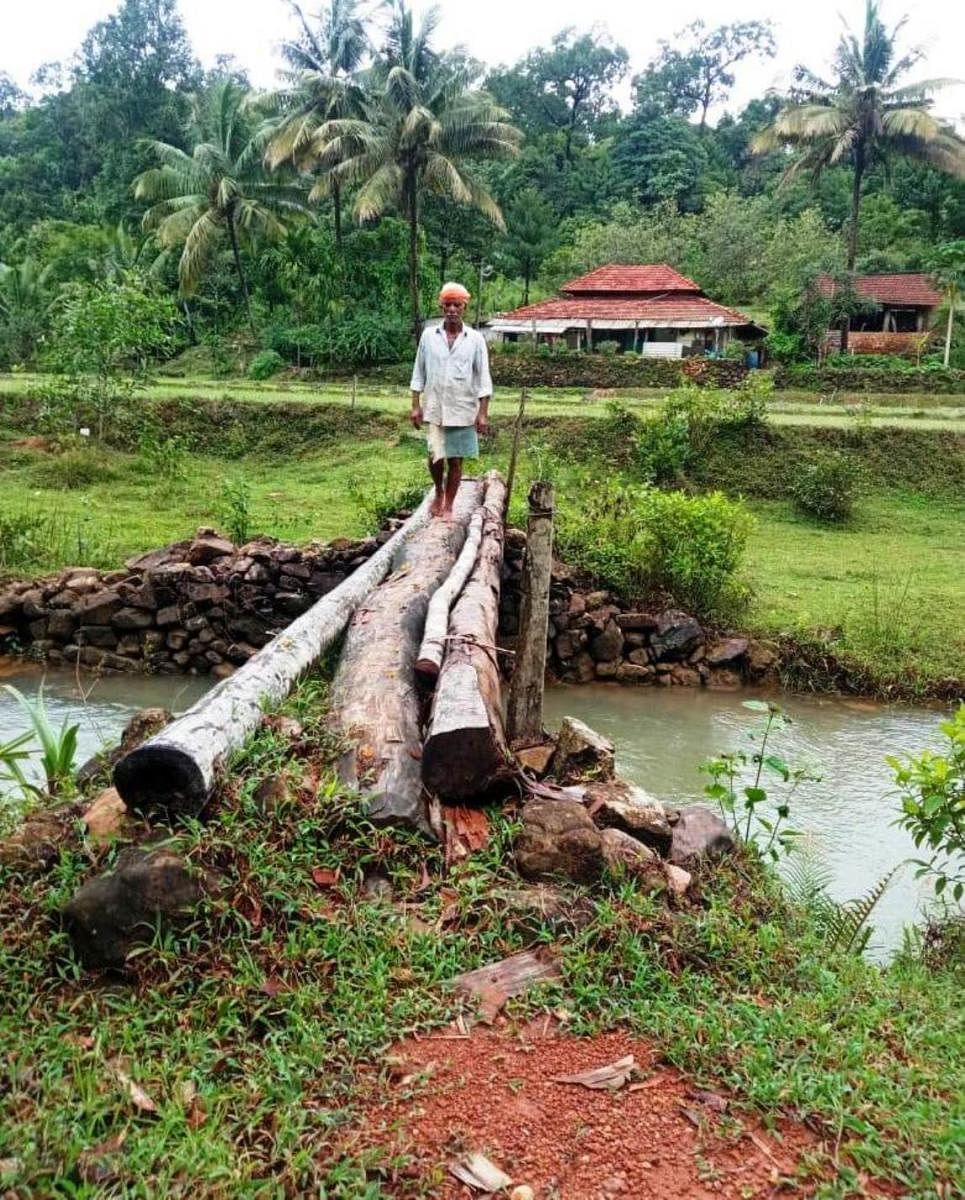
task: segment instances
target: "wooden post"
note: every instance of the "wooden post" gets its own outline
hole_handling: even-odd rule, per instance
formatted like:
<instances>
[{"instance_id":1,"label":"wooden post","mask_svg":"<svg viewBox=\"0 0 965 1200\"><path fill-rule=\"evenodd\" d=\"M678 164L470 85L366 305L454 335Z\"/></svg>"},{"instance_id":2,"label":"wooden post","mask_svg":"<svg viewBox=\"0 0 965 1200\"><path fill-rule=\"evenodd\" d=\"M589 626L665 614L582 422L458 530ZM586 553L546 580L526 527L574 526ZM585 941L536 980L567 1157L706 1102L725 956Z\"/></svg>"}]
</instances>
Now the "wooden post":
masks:
<instances>
[{"instance_id":1,"label":"wooden post","mask_svg":"<svg viewBox=\"0 0 965 1200\"><path fill-rule=\"evenodd\" d=\"M358 378L357 374L353 374L352 387L351 407L353 410L356 406L357 398Z\"/></svg>"},{"instance_id":2,"label":"wooden post","mask_svg":"<svg viewBox=\"0 0 965 1200\"><path fill-rule=\"evenodd\" d=\"M520 402L514 429L513 441L507 476L506 493L504 517L508 516L509 509L516 470L519 446L527 396L527 389L522 388L520 398Z\"/></svg>"},{"instance_id":3,"label":"wooden post","mask_svg":"<svg viewBox=\"0 0 965 1200\"><path fill-rule=\"evenodd\" d=\"M529 514L527 528L527 546L522 580L523 594L515 667L511 683L507 714L507 734L511 746L533 744L542 737L542 714L552 559L553 513L553 484L547 481L535 481L529 492Z\"/></svg>"}]
</instances>

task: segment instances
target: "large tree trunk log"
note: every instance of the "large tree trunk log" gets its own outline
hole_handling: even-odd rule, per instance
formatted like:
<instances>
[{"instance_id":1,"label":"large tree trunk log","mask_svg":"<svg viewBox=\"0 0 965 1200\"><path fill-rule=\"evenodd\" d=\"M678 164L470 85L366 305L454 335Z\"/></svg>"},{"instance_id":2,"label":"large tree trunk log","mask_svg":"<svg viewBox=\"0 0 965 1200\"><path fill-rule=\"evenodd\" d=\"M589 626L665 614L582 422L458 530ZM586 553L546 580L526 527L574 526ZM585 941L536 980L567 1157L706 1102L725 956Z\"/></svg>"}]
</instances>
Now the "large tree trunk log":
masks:
<instances>
[{"instance_id":1,"label":"large tree trunk log","mask_svg":"<svg viewBox=\"0 0 965 1200\"><path fill-rule=\"evenodd\" d=\"M354 744L341 763L342 779L366 792L371 818L375 823L401 825L433 836L422 791L420 706L414 669L430 598L450 572L465 539L467 524L480 499L481 482L468 480L460 486L451 521L435 520L408 542L393 562L393 574L368 597L351 622L334 682L332 694L334 716Z\"/></svg>"},{"instance_id":2,"label":"large tree trunk log","mask_svg":"<svg viewBox=\"0 0 965 1200\"><path fill-rule=\"evenodd\" d=\"M504 481L494 472L488 476L484 503L482 544L473 571L450 615L448 647L436 688L429 727L422 757L423 778L427 788L444 799L456 801L481 797L514 772L504 735L496 644L503 547L503 518L506 490Z\"/></svg>"},{"instance_id":3,"label":"large tree trunk log","mask_svg":"<svg viewBox=\"0 0 965 1200\"><path fill-rule=\"evenodd\" d=\"M450 610L454 602L459 595L476 563L483 529L483 512L478 508L472 516L463 548L450 574L434 594L429 604L423 637L416 664L416 671L427 684L433 684L438 675L445 652Z\"/></svg>"},{"instance_id":4,"label":"large tree trunk log","mask_svg":"<svg viewBox=\"0 0 965 1200\"><path fill-rule=\"evenodd\" d=\"M229 752L240 747L261 721L265 704L283 700L297 679L339 638L357 607L388 572L401 547L428 522L430 495L408 521L362 566L273 639L236 672L209 692L186 713L122 759L114 769L114 784L129 807L141 811L194 815L201 811L210 796L218 768Z\"/></svg>"},{"instance_id":5,"label":"large tree trunk log","mask_svg":"<svg viewBox=\"0 0 965 1200\"><path fill-rule=\"evenodd\" d=\"M507 727L510 744L514 747L532 744L542 738L542 714L552 559L553 488L550 482L536 481L530 489L526 555L524 564L522 605L516 659L511 683L507 714Z\"/></svg>"}]
</instances>

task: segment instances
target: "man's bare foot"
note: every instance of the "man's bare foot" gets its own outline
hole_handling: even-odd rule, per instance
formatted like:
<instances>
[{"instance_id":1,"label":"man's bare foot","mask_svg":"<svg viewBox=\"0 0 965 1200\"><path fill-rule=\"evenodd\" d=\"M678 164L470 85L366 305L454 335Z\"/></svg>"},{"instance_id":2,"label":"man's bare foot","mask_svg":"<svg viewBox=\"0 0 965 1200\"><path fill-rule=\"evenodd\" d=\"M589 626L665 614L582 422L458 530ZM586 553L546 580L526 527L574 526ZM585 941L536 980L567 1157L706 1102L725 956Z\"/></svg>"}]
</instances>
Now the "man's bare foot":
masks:
<instances>
[{"instance_id":1,"label":"man's bare foot","mask_svg":"<svg viewBox=\"0 0 965 1200\"><path fill-rule=\"evenodd\" d=\"M443 504L438 514L441 519L449 521L453 520L453 510L451 502L447 500Z\"/></svg>"},{"instance_id":2,"label":"man's bare foot","mask_svg":"<svg viewBox=\"0 0 965 1200\"><path fill-rule=\"evenodd\" d=\"M430 504L429 512L432 517L440 517L443 513L445 496L441 493L435 495Z\"/></svg>"}]
</instances>

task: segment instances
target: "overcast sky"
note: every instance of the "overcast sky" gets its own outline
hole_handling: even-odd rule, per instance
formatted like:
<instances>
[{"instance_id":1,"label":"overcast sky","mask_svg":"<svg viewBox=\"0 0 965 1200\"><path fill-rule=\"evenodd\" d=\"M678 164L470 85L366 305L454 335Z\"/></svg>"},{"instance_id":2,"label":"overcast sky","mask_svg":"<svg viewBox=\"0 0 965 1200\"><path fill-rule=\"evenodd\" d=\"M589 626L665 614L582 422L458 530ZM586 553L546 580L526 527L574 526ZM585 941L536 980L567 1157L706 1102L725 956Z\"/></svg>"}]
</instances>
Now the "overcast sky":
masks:
<instances>
[{"instance_id":1,"label":"overcast sky","mask_svg":"<svg viewBox=\"0 0 965 1200\"><path fill-rule=\"evenodd\" d=\"M710 25L723 21L771 18L775 27L779 53L773 61L741 63L730 107L734 110L772 86L786 87L794 64L801 61L822 74L826 70L844 18L857 30L863 21L864 0L731 0L724 6L711 0L678 0L670 5L632 1L607 6L608 20L600 25L629 51L632 71L639 70L655 52L658 39L671 39L675 31L700 16ZM601 8L584 0L487 0L480 4L445 0L437 41L441 48L463 43L472 55L490 64L515 62L533 47L547 44L554 33L568 24L585 31ZM235 55L257 86L271 86L279 63L278 43L294 29L286 0L178 0L196 54L208 65L220 52ZM117 9L120 0L0 0L0 66L25 88L33 71L43 62L69 59L91 25ZM963 77L962 52L965 41L965 4L944 0L932 5L913 5L910 0L883 0L883 14L889 26L909 10L913 13L905 41L923 46L927 54L914 77ZM965 124L965 86L956 86L941 94L936 111L945 117ZM306 12L319 8L320 0L302 0ZM416 0L416 11L429 6Z\"/></svg>"}]
</instances>

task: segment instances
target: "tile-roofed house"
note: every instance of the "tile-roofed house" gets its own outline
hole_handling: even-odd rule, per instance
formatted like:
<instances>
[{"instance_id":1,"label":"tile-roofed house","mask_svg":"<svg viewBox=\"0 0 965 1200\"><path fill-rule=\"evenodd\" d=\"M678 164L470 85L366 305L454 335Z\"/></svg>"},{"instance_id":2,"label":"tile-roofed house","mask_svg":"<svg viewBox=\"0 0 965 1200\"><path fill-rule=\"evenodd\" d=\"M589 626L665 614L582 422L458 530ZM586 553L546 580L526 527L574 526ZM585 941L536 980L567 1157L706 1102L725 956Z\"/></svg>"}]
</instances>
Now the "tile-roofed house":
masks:
<instances>
[{"instance_id":1,"label":"tile-roofed house","mask_svg":"<svg viewBox=\"0 0 965 1200\"><path fill-rule=\"evenodd\" d=\"M708 299L698 285L665 264L626 265L609 263L563 285L557 298L528 305L491 319L488 329L511 341L525 336L544 341L564 340L577 349L603 341L617 341L621 350L638 350L646 355L671 357L720 351L732 335L746 340L760 336L766 331L739 312Z\"/></svg>"},{"instance_id":2,"label":"tile-roofed house","mask_svg":"<svg viewBox=\"0 0 965 1200\"><path fill-rule=\"evenodd\" d=\"M867 307L849 318L848 349L853 353L875 353L920 354L934 321L935 311L943 298L927 274L919 272L899 272L856 275L852 278L857 297L867 302ZM816 282L817 290L826 297L834 295L835 283L830 275L818 275ZM829 330L826 340L826 349L837 349L840 345L840 331Z\"/></svg>"}]
</instances>

